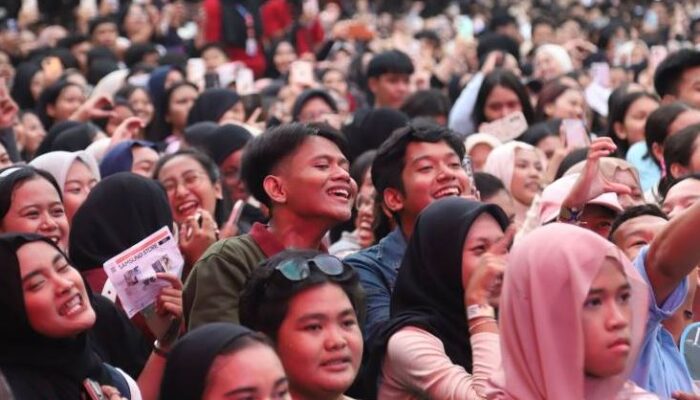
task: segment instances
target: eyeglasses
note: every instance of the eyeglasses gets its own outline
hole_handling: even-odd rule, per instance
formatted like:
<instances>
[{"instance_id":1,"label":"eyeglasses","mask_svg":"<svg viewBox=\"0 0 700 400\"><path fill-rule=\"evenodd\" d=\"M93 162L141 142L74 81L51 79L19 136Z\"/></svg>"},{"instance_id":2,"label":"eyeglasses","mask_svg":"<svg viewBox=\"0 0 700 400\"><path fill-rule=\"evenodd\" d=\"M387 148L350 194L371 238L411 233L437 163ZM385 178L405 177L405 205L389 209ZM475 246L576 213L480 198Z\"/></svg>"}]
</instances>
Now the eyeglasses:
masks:
<instances>
[{"instance_id":1,"label":"eyeglasses","mask_svg":"<svg viewBox=\"0 0 700 400\"><path fill-rule=\"evenodd\" d=\"M168 194L172 194L176 192L178 187L181 183L185 188L192 189L200 185L206 177L203 173L195 172L191 172L183 175L182 180L178 180L174 178L169 179L165 180L162 184Z\"/></svg>"},{"instance_id":2,"label":"eyeglasses","mask_svg":"<svg viewBox=\"0 0 700 400\"><path fill-rule=\"evenodd\" d=\"M309 277L310 273L310 268L312 265L325 274L331 276L336 276L341 274L344 270L344 265L338 258L325 254L321 254L309 260L305 261L294 259L289 260L282 263L275 268L275 270L280 272L285 278L291 281L302 281Z\"/></svg>"}]
</instances>

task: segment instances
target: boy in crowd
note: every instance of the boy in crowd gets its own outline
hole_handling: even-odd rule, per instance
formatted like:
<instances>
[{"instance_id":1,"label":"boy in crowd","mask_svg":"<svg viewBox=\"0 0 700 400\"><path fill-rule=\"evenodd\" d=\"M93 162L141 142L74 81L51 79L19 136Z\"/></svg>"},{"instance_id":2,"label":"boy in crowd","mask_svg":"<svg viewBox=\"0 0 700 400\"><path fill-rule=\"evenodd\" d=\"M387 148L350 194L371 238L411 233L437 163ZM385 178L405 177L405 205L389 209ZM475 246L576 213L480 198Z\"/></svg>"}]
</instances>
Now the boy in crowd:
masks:
<instances>
[{"instance_id":1,"label":"boy in crowd","mask_svg":"<svg viewBox=\"0 0 700 400\"><path fill-rule=\"evenodd\" d=\"M368 344L385 321L389 320L389 309L391 294L406 247L407 240L411 236L418 214L434 200L448 196L465 196L471 193L470 180L462 166L465 149L462 142L455 133L445 128L432 125L418 128L410 126L396 130L379 148L372 166L372 180L379 198L398 224L397 228L375 245L350 256L344 260L357 270L366 293L367 314L364 330L364 339Z\"/></svg>"},{"instance_id":2,"label":"boy in crowd","mask_svg":"<svg viewBox=\"0 0 700 400\"><path fill-rule=\"evenodd\" d=\"M255 224L248 234L220 241L211 246L195 265L183 291L183 308L189 329L214 321L238 322L238 303L240 294L252 271L260 262L288 248L307 249L323 249L322 240L330 228L349 219L357 187L348 172L349 164L344 152L346 143L340 133L324 125L307 125L295 123L275 128L253 139L244 152L242 163L242 176L250 193L270 210L269 225Z\"/></svg>"},{"instance_id":3,"label":"boy in crowd","mask_svg":"<svg viewBox=\"0 0 700 400\"><path fill-rule=\"evenodd\" d=\"M398 50L390 50L375 55L370 61L367 68L367 77L369 89L374 96L374 108L386 107L395 109L399 109L405 99L409 94L409 84L410 78L414 71L414 67L412 62L408 55Z\"/></svg>"}]
</instances>

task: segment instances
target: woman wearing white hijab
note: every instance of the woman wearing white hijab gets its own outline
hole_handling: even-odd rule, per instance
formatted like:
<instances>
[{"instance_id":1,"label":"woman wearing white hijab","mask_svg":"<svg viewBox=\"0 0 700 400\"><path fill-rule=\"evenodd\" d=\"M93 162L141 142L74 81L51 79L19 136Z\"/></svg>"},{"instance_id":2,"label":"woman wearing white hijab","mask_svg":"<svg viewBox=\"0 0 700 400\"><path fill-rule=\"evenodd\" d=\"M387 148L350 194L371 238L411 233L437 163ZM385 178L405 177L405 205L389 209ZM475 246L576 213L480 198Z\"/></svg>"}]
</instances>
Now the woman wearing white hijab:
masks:
<instances>
[{"instance_id":1,"label":"woman wearing white hijab","mask_svg":"<svg viewBox=\"0 0 700 400\"><path fill-rule=\"evenodd\" d=\"M62 192L65 210L69 223L71 222L74 214L87 197L90 191L97 183L100 179L99 166L92 155L84 151L71 152L63 151L54 151L42 155L31 161L30 165L48 172L55 178Z\"/></svg>"},{"instance_id":2,"label":"woman wearing white hijab","mask_svg":"<svg viewBox=\"0 0 700 400\"><path fill-rule=\"evenodd\" d=\"M565 48L559 45L551 44L544 44L536 50L534 61L534 77L545 82L558 77L573 70L573 63L568 53Z\"/></svg>"}]
</instances>

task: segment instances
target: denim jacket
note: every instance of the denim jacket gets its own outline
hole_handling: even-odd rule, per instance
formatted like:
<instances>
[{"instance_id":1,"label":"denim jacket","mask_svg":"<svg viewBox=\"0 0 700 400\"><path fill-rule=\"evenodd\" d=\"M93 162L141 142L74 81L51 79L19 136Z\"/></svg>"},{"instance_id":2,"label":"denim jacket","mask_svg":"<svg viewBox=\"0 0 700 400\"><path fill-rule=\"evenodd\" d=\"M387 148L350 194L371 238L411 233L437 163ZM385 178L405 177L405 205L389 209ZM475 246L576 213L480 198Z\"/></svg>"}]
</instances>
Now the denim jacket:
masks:
<instances>
[{"instance_id":1,"label":"denim jacket","mask_svg":"<svg viewBox=\"0 0 700 400\"><path fill-rule=\"evenodd\" d=\"M362 287L365 291L366 297L367 313L363 331L365 343L369 343L379 329L390 318L390 301L401 262L407 245L401 230L397 227L377 244L347 257L343 260L353 267L358 273Z\"/></svg>"}]
</instances>

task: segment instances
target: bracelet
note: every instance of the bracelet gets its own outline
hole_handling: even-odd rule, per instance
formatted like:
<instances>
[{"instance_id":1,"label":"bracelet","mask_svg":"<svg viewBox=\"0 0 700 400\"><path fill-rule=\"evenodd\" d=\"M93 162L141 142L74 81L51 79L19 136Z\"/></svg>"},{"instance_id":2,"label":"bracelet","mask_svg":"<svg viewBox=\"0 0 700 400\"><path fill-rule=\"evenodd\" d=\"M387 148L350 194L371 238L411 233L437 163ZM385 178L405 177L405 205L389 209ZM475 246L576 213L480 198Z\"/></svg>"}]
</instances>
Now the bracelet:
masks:
<instances>
[{"instance_id":1,"label":"bracelet","mask_svg":"<svg viewBox=\"0 0 700 400\"><path fill-rule=\"evenodd\" d=\"M162 348L159 340L155 340L153 344L153 353L160 356L164 358L167 358L169 352Z\"/></svg>"},{"instance_id":2,"label":"bracelet","mask_svg":"<svg viewBox=\"0 0 700 400\"><path fill-rule=\"evenodd\" d=\"M497 323L495 319L495 318L488 317L484 317L483 320L476 323L468 328L469 332L470 333L478 327L490 323Z\"/></svg>"},{"instance_id":3,"label":"bracelet","mask_svg":"<svg viewBox=\"0 0 700 400\"><path fill-rule=\"evenodd\" d=\"M470 305L466 308L467 316L467 320L470 321L474 319L482 317L486 317L495 318L495 313L494 308L487 304L474 304Z\"/></svg>"}]
</instances>

